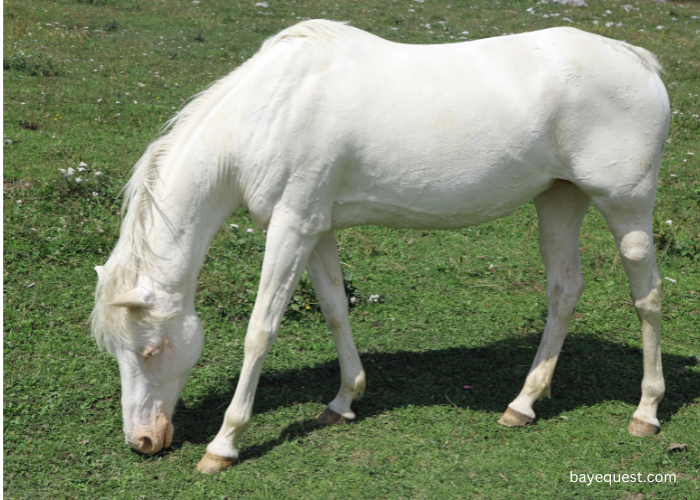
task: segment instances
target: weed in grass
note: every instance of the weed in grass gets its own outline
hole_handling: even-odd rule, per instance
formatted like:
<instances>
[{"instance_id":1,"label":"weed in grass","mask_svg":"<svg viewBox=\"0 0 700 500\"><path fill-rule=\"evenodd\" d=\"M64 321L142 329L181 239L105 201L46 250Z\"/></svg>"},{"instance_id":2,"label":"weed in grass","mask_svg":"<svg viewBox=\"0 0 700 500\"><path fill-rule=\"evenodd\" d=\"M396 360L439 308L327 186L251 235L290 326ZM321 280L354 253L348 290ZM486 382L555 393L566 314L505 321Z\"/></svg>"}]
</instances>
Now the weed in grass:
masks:
<instances>
[{"instance_id":1,"label":"weed in grass","mask_svg":"<svg viewBox=\"0 0 700 500\"><path fill-rule=\"evenodd\" d=\"M19 56L3 57L3 71L15 71L27 76L38 77L46 77L59 76L59 71L57 65L52 61L45 58L41 60L41 55L38 55L35 60L32 55L28 56L21 54Z\"/></svg>"}]
</instances>

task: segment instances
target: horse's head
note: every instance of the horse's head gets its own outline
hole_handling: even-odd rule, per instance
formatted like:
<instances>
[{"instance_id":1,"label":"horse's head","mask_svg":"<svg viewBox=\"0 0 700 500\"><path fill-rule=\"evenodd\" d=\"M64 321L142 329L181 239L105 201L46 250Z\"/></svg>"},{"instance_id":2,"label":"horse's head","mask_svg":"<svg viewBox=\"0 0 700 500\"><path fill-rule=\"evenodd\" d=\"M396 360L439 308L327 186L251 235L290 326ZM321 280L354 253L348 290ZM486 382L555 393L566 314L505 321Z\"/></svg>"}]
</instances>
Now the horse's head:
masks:
<instances>
[{"instance_id":1,"label":"horse's head","mask_svg":"<svg viewBox=\"0 0 700 500\"><path fill-rule=\"evenodd\" d=\"M181 294L167 292L144 286L138 286L103 305L103 315L112 315L120 318L118 322L126 331L127 341L115 344L109 350L115 355L120 368L122 391L122 407L125 437L128 445L143 453L151 454L170 446L173 433L171 417L190 370L196 363L201 353L203 344L203 328L192 306L184 306ZM100 267L98 274L105 273Z\"/></svg>"}]
</instances>

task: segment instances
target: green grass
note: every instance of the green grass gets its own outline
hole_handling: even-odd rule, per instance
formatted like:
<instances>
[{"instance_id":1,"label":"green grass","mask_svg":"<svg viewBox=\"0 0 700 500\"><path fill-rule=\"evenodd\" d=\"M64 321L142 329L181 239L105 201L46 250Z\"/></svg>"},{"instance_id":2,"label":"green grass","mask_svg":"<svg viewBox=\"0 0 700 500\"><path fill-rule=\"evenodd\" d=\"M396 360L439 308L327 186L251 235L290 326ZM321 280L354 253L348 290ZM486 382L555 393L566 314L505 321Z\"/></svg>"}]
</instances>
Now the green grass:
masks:
<instances>
[{"instance_id":1,"label":"green grass","mask_svg":"<svg viewBox=\"0 0 700 500\"><path fill-rule=\"evenodd\" d=\"M253 2L65 0L56 3L27 0L4 2L4 498L569 498L697 498L700 494L700 306L700 159L700 4L640 2L628 14L620 2L589 0L587 9L522 1L276 2L263 9ZM656 213L657 253L665 286L662 341L667 393L658 410L663 433L648 439L631 438L624 430L638 402L642 374L640 329L629 296L629 289L601 215L591 209L583 227L582 258L587 285L555 372L553 397L537 404L538 424L524 429L503 429L495 421L522 386L546 320L545 277L537 246L537 221L531 204L503 219L472 228L451 232L402 231L371 227L344 230L337 236L348 289L358 299L350 318L368 377L368 393L353 405L359 419L343 426L321 428L313 418L335 396L340 378L336 354L307 279L302 281L265 365L249 433L237 443L243 462L217 476L201 476L193 467L218 429L235 387L243 353L242 342L259 275L265 240L244 211L234 214L215 239L199 279L197 305L208 338L202 358L191 374L174 417L176 433L172 448L150 458L130 451L122 441L119 372L115 361L96 349L87 324L96 278L92 267L105 261L118 236L119 192L133 166L165 121L190 97L252 55L265 38L303 18L341 19L386 38L407 43L445 43L568 24L645 47L660 57L674 113L661 175ZM569 482L570 474L676 473L677 483L582 484ZM78 168L83 161L87 168L66 180L57 169ZM665 451L673 442L689 444L681 453ZM371 294L381 294L381 303L367 302Z\"/></svg>"}]
</instances>

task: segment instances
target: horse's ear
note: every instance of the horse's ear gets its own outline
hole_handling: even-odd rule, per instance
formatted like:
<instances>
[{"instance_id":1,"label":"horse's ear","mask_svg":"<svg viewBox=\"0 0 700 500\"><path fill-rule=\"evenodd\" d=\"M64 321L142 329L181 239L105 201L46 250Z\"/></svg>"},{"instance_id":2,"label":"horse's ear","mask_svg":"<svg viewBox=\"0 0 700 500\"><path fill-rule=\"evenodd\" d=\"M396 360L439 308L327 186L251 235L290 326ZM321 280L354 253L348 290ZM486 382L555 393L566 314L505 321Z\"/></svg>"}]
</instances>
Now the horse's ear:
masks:
<instances>
[{"instance_id":1,"label":"horse's ear","mask_svg":"<svg viewBox=\"0 0 700 500\"><path fill-rule=\"evenodd\" d=\"M97 273L98 277L98 281L102 281L103 280L105 275L104 268L103 266L95 266L94 269Z\"/></svg>"},{"instance_id":2,"label":"horse's ear","mask_svg":"<svg viewBox=\"0 0 700 500\"><path fill-rule=\"evenodd\" d=\"M153 304L154 300L153 294L147 290L141 287L138 287L123 294L108 304L117 307L137 307L146 308Z\"/></svg>"}]
</instances>

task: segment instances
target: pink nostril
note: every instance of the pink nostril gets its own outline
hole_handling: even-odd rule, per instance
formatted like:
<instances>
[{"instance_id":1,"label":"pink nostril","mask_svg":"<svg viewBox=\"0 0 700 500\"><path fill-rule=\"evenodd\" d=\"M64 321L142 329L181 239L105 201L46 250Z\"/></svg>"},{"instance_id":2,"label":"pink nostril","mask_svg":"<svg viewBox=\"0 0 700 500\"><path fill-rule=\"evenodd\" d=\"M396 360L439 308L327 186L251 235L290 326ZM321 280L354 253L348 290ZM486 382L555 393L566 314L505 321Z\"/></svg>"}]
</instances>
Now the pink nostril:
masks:
<instances>
[{"instance_id":1,"label":"pink nostril","mask_svg":"<svg viewBox=\"0 0 700 500\"><path fill-rule=\"evenodd\" d=\"M150 437L146 436L142 436L138 441L138 450L143 453L147 454L151 454L155 452L153 442Z\"/></svg>"},{"instance_id":2,"label":"pink nostril","mask_svg":"<svg viewBox=\"0 0 700 500\"><path fill-rule=\"evenodd\" d=\"M163 417L158 419L155 426L142 426L134 432L127 434L127 444L134 449L145 454L155 454L164 448L168 448L171 444L173 433L173 426L168 418Z\"/></svg>"}]
</instances>

